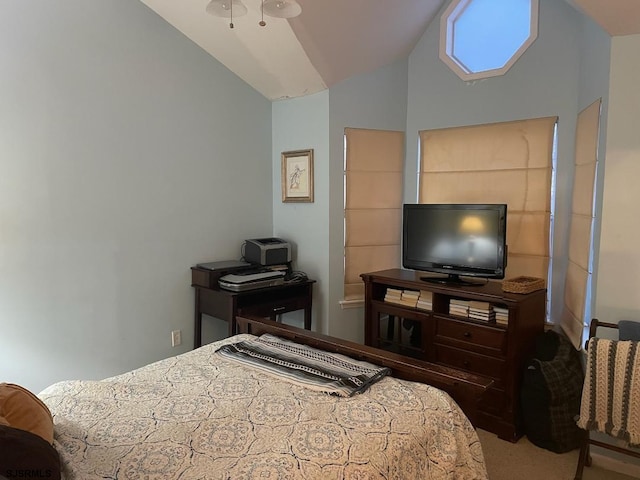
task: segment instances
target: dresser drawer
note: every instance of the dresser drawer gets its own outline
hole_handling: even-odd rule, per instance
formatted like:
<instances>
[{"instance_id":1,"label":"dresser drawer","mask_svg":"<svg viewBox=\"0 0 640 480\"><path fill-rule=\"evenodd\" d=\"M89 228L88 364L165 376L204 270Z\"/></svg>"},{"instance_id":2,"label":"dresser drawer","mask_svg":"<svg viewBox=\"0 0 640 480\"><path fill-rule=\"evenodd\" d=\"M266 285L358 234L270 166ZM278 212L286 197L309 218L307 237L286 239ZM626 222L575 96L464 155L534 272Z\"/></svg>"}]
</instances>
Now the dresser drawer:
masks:
<instances>
[{"instance_id":1,"label":"dresser drawer","mask_svg":"<svg viewBox=\"0 0 640 480\"><path fill-rule=\"evenodd\" d=\"M506 406L505 392L503 389L493 388L489 388L485 393L479 403L482 410L498 417L503 417Z\"/></svg>"},{"instance_id":2,"label":"dresser drawer","mask_svg":"<svg viewBox=\"0 0 640 480\"><path fill-rule=\"evenodd\" d=\"M470 348L478 351L482 353L493 354L501 354L506 352L507 338L506 331L502 329L488 326L476 325L469 322L454 320L440 317L437 319L436 332L436 342L454 345L464 342L464 348ZM473 346L481 347L478 349L473 349Z\"/></svg>"},{"instance_id":3,"label":"dresser drawer","mask_svg":"<svg viewBox=\"0 0 640 480\"><path fill-rule=\"evenodd\" d=\"M277 300L272 302L262 303L258 305L251 305L243 306L238 309L238 314L253 315L263 317L271 317L283 313L304 309L306 305L303 298L292 298L290 299L285 299Z\"/></svg>"},{"instance_id":4,"label":"dresser drawer","mask_svg":"<svg viewBox=\"0 0 640 480\"><path fill-rule=\"evenodd\" d=\"M461 369L493 378L496 382L495 387L501 387L504 378L506 362L504 360L451 347L443 345L435 344L436 360L437 363Z\"/></svg>"}]
</instances>

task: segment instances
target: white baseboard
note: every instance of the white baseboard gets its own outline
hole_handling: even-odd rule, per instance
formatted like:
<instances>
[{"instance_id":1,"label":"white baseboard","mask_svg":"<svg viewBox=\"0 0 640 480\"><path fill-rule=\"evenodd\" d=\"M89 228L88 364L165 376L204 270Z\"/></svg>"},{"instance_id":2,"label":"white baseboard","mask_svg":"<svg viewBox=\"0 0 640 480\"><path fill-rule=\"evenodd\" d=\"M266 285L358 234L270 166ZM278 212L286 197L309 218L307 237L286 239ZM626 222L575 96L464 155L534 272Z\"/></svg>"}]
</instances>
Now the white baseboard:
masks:
<instances>
[{"instance_id":1,"label":"white baseboard","mask_svg":"<svg viewBox=\"0 0 640 480\"><path fill-rule=\"evenodd\" d=\"M618 459L596 453L591 453L592 464L597 465L599 467L636 478L640 478L640 464L628 463Z\"/></svg>"}]
</instances>

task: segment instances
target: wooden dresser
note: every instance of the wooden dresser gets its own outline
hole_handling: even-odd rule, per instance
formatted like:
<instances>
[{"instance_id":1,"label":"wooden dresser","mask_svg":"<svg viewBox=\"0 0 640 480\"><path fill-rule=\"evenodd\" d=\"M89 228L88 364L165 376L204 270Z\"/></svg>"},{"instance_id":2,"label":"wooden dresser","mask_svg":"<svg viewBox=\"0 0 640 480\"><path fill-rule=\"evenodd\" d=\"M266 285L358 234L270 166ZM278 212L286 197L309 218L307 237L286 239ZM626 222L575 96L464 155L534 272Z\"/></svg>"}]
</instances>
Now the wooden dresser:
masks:
<instances>
[{"instance_id":1,"label":"wooden dresser","mask_svg":"<svg viewBox=\"0 0 640 480\"><path fill-rule=\"evenodd\" d=\"M475 286L433 283L422 280L428 274L408 270L393 269L360 275L365 282L365 344L393 351L416 358L486 376L495 381L480 403L476 426L494 433L506 440L515 441L522 435L519 404L520 383L525 362L533 350L535 337L544 331L546 304L546 290L540 290L527 294L504 293L498 281ZM506 323L474 319L450 312L451 305L465 302L484 303L507 311ZM431 300L430 310L384 301L388 289L421 292Z\"/></svg>"}]
</instances>

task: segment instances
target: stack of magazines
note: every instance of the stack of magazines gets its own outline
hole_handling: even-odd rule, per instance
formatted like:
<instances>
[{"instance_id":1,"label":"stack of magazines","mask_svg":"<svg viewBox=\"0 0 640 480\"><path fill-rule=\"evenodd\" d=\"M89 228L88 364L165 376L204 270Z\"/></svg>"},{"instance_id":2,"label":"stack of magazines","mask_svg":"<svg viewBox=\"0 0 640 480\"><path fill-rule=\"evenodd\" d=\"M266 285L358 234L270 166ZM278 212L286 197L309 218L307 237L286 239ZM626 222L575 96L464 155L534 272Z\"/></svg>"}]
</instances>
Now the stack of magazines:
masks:
<instances>
[{"instance_id":1,"label":"stack of magazines","mask_svg":"<svg viewBox=\"0 0 640 480\"><path fill-rule=\"evenodd\" d=\"M393 303L409 307L416 307L420 294L420 292L412 290L405 290L387 287L384 299L385 302Z\"/></svg>"},{"instance_id":2,"label":"stack of magazines","mask_svg":"<svg viewBox=\"0 0 640 480\"><path fill-rule=\"evenodd\" d=\"M504 307L500 307L494 306L493 309L495 313L495 320L497 324L506 325L508 324L508 309Z\"/></svg>"},{"instance_id":3,"label":"stack of magazines","mask_svg":"<svg viewBox=\"0 0 640 480\"><path fill-rule=\"evenodd\" d=\"M422 310L431 311L433 306L432 303L432 292L428 291L420 290L419 297L417 302L416 307Z\"/></svg>"},{"instance_id":4,"label":"stack of magazines","mask_svg":"<svg viewBox=\"0 0 640 480\"><path fill-rule=\"evenodd\" d=\"M457 299L450 299L449 306L449 315L455 315L459 316L468 317L469 309L469 301Z\"/></svg>"},{"instance_id":5,"label":"stack of magazines","mask_svg":"<svg viewBox=\"0 0 640 480\"><path fill-rule=\"evenodd\" d=\"M489 322L495 322L495 313L492 306L489 302L477 301L469 301L469 318L482 321Z\"/></svg>"}]
</instances>

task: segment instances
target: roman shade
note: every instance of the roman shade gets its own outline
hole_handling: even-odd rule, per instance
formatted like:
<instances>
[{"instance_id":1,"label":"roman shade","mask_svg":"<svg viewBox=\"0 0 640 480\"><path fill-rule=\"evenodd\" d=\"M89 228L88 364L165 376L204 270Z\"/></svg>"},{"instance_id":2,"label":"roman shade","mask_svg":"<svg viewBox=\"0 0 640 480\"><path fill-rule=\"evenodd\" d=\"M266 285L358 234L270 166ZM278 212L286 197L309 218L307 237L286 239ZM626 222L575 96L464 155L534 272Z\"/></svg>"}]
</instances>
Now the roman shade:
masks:
<instances>
[{"instance_id":1,"label":"roman shade","mask_svg":"<svg viewBox=\"0 0 640 480\"><path fill-rule=\"evenodd\" d=\"M594 218L594 191L596 176L597 151L601 103L600 99L580 112L577 120L575 148L575 168L568 252L569 260L565 283L563 312L561 318L561 326L576 348L581 348L586 319L590 317L587 302L592 270L591 256Z\"/></svg>"},{"instance_id":2,"label":"roman shade","mask_svg":"<svg viewBox=\"0 0 640 480\"><path fill-rule=\"evenodd\" d=\"M364 298L364 286L360 277L361 273L398 267L400 263L400 254L402 203L404 143L404 132L366 129L345 128L346 149L345 160L345 271L344 300L356 300Z\"/></svg>"},{"instance_id":3,"label":"roman shade","mask_svg":"<svg viewBox=\"0 0 640 480\"><path fill-rule=\"evenodd\" d=\"M550 255L551 191L554 134L557 116L489 124L420 131L420 152L419 203L503 203L508 205L507 228L508 260L505 278L526 275L547 279Z\"/></svg>"}]
</instances>

